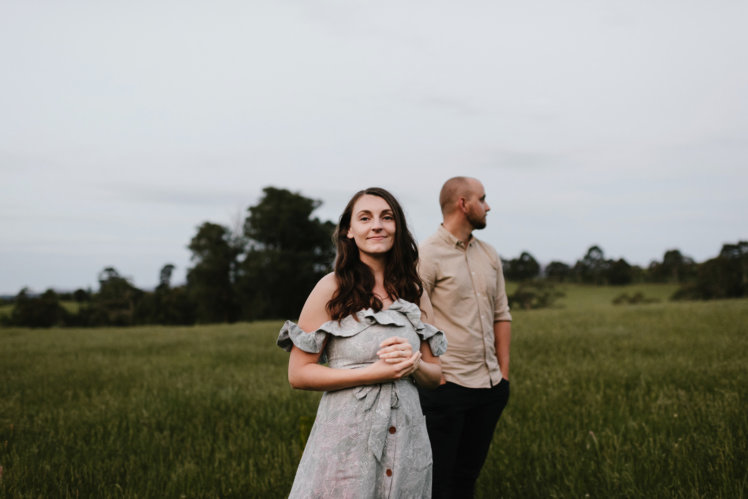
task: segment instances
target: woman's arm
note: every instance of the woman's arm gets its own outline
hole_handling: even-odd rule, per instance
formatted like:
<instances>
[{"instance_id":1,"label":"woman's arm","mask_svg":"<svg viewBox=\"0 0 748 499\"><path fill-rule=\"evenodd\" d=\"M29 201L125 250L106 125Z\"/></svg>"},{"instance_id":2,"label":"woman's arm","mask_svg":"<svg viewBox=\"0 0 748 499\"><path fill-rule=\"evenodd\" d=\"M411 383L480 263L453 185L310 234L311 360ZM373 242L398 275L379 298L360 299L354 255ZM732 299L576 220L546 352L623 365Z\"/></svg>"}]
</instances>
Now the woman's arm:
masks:
<instances>
[{"instance_id":1,"label":"woman's arm","mask_svg":"<svg viewBox=\"0 0 748 499\"><path fill-rule=\"evenodd\" d=\"M414 374L419 368L419 362L422 354L418 351L410 357L396 364L391 364L381 359L363 368L353 369L337 369L317 364L320 354L310 354L293 347L289 361L289 382L293 388L309 390L329 391L358 386L390 382ZM422 369L424 364L420 364Z\"/></svg>"}]
</instances>

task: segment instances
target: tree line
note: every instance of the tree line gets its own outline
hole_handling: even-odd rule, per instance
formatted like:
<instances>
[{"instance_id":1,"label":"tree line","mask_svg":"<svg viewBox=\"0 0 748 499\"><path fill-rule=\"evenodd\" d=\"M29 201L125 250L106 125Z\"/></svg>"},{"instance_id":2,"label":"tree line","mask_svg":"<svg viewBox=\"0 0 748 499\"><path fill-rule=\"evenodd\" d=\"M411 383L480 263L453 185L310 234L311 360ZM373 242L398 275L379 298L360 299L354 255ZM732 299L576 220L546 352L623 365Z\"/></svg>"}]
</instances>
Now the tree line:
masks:
<instances>
[{"instance_id":1,"label":"tree line","mask_svg":"<svg viewBox=\"0 0 748 499\"><path fill-rule=\"evenodd\" d=\"M187 270L186 284L172 285L173 264L164 264L159 275L159 283L153 291L138 289L113 266L104 268L98 275L99 291L79 289L71 293L58 293L50 289L40 295L34 295L24 288L10 302L13 306L10 314L0 315L0 324L8 326L40 327L63 326L125 326L147 324L182 325L288 318L298 314L307 296L319 278L331 270L335 251L332 239L335 224L312 216L322 202L285 189L266 187L258 203L248 208L241 228L233 230L226 226L210 222L202 223L188 245L191 255L191 265ZM593 246L573 265L555 260L543 268L529 252L523 252L516 258L504 259L504 273L507 281L521 283L510 297L511 304L526 308L549 306L559 294L553 287L553 283L579 283L595 285L622 285L641 282L680 283L674 299L712 299L748 296L748 242L741 241L736 244L725 244L718 256L699 264L676 249L667 251L661 261L652 261L647 268L631 265L623 259L607 259L599 246ZM63 304L72 302L77 305L71 309Z\"/></svg>"},{"instance_id":2,"label":"tree line","mask_svg":"<svg viewBox=\"0 0 748 499\"><path fill-rule=\"evenodd\" d=\"M589 248L586 254L572 265L559 261L552 261L544 269L529 252L522 252L519 257L504 261L504 276L509 281L520 282L519 286L510 298L510 305L526 308L540 308L549 306L562 295L552 284L557 283L574 283L617 286L636 283L678 283L680 287L671 298L675 300L736 298L748 296L748 242L740 241L735 244L724 244L718 256L699 264L676 249L666 251L661 261L653 260L646 268L630 264L624 259L607 259L599 246L595 245ZM634 304L647 300L640 296L628 300ZM626 296L621 296L616 303L626 301Z\"/></svg>"},{"instance_id":3,"label":"tree line","mask_svg":"<svg viewBox=\"0 0 748 499\"><path fill-rule=\"evenodd\" d=\"M560 261L552 261L543 270L531 253L523 252L517 258L504 260L504 276L509 281L524 281L541 278L553 282L562 283L566 282L599 285L623 285L635 283L677 283L682 285L674 297L678 299L712 299L741 297L748 295L748 241L740 241L735 244L724 244L718 256L699 264L676 249L666 251L661 261L654 260L646 267L631 265L623 257L616 260L605 258L604 252L600 247L595 245L589 248L586 254L572 266Z\"/></svg>"}]
</instances>

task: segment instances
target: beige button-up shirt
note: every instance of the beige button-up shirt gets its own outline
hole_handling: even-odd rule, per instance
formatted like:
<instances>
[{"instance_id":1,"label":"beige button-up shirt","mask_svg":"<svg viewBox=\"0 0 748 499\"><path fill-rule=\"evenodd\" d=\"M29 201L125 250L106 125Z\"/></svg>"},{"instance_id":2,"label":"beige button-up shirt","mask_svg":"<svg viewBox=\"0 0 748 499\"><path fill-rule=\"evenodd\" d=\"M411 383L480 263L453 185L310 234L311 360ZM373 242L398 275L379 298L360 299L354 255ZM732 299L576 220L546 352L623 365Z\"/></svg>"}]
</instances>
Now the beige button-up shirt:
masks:
<instances>
[{"instance_id":1,"label":"beige button-up shirt","mask_svg":"<svg viewBox=\"0 0 748 499\"><path fill-rule=\"evenodd\" d=\"M440 225L439 230L420 245L419 273L434 308L433 325L445 332L448 342L447 352L440 357L443 373L446 380L470 388L484 388L498 385L502 376L495 349L494 322L511 320L500 257L492 246L473 237L467 246Z\"/></svg>"}]
</instances>

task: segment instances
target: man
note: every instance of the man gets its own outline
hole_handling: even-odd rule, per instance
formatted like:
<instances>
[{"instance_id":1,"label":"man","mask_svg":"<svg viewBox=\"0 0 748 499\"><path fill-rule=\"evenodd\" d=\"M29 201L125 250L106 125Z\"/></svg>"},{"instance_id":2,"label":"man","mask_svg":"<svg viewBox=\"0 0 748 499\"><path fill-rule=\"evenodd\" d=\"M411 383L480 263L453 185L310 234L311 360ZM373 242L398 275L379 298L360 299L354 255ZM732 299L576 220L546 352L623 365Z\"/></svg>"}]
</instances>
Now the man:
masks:
<instances>
[{"instance_id":1,"label":"man","mask_svg":"<svg viewBox=\"0 0 748 499\"><path fill-rule=\"evenodd\" d=\"M485 461L497 422L509 398L509 368L511 321L501 263L497 253L490 245L473 237L472 232L486 227L486 214L490 210L483 185L476 178L456 177L447 181L442 188L440 198L443 221L437 232L420 245L419 272L434 309L433 323L447 335L448 351L440 357L443 371L442 385L435 390L421 390L420 394L433 453L433 498L473 497L476 480Z\"/></svg>"}]
</instances>

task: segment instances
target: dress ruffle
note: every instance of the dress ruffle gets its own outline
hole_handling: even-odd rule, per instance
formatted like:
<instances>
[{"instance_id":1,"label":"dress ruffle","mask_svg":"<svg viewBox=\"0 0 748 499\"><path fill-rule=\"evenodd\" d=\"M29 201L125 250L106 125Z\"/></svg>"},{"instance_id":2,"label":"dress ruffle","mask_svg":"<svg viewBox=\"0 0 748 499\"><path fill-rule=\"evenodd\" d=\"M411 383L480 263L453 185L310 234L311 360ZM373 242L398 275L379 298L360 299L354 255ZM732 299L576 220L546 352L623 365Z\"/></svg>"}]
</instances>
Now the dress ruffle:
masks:
<instances>
[{"instance_id":1,"label":"dress ruffle","mask_svg":"<svg viewBox=\"0 0 748 499\"><path fill-rule=\"evenodd\" d=\"M316 331L308 333L302 330L298 325L291 321L286 321L280 331L277 341L277 345L290 353L292 345L308 353L319 353L323 349L327 334L342 337L350 337L360 333L375 324L401 326L405 326L408 320L422 340L427 341L433 354L437 356L442 355L447 350L447 342L445 334L430 324L426 324L421 321L421 311L417 305L398 298L389 308L376 312L370 308L358 312L354 315L349 315L339 322L334 320L322 324ZM324 351L319 363L326 362Z\"/></svg>"},{"instance_id":2,"label":"dress ruffle","mask_svg":"<svg viewBox=\"0 0 748 499\"><path fill-rule=\"evenodd\" d=\"M309 353L316 353L320 352L324 344L326 331L321 328L314 332L310 333L305 332L295 323L287 320L281 328L277 341L277 345L290 353L293 345L302 350Z\"/></svg>"},{"instance_id":3,"label":"dress ruffle","mask_svg":"<svg viewBox=\"0 0 748 499\"><path fill-rule=\"evenodd\" d=\"M448 344L444 332L438 329L434 325L421 322L421 313L420 308L416 304L403 300L398 300L392 304L388 310L394 310L402 312L411 323L415 330L422 340L427 341L433 354L438 357L446 352Z\"/></svg>"}]
</instances>

